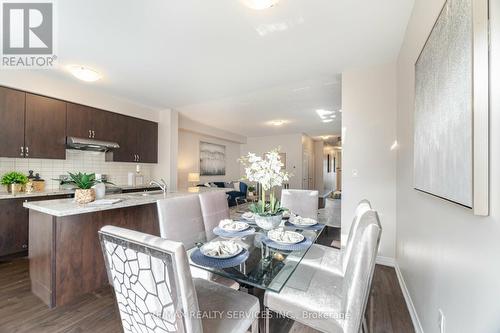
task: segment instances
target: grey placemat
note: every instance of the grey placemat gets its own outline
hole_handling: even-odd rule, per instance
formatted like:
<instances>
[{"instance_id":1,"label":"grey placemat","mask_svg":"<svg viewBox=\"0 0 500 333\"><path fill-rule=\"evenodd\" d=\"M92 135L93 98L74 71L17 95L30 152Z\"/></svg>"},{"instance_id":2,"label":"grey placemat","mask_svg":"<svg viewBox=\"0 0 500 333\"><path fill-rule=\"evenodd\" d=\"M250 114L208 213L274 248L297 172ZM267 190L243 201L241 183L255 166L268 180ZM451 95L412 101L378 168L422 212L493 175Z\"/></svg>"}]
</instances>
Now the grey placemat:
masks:
<instances>
[{"instance_id":1,"label":"grey placemat","mask_svg":"<svg viewBox=\"0 0 500 333\"><path fill-rule=\"evenodd\" d=\"M206 256L201 253L200 248L191 253L191 260L196 264L201 266L210 267L221 269L226 268L237 266L247 260L249 256L249 253L247 249L243 249L243 251L239 254L234 257L229 258L225 259L219 259L211 258Z\"/></svg>"}]
</instances>

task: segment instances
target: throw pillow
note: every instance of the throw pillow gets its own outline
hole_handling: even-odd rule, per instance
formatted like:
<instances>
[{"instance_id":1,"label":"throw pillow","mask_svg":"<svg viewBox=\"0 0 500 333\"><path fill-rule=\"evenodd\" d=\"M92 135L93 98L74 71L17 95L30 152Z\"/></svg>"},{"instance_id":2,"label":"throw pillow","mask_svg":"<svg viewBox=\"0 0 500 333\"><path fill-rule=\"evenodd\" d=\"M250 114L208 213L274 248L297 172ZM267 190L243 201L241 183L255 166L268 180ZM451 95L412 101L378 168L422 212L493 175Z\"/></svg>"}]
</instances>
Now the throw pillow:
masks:
<instances>
[{"instance_id":1,"label":"throw pillow","mask_svg":"<svg viewBox=\"0 0 500 333\"><path fill-rule=\"evenodd\" d=\"M240 189L240 182L233 182L233 186L235 190L236 191L238 191L239 193Z\"/></svg>"},{"instance_id":2,"label":"throw pillow","mask_svg":"<svg viewBox=\"0 0 500 333\"><path fill-rule=\"evenodd\" d=\"M224 185L225 188L233 188L233 184L230 182L225 182Z\"/></svg>"},{"instance_id":3,"label":"throw pillow","mask_svg":"<svg viewBox=\"0 0 500 333\"><path fill-rule=\"evenodd\" d=\"M207 187L211 187L211 185L207 182L208 183L204 183L204 186Z\"/></svg>"}]
</instances>

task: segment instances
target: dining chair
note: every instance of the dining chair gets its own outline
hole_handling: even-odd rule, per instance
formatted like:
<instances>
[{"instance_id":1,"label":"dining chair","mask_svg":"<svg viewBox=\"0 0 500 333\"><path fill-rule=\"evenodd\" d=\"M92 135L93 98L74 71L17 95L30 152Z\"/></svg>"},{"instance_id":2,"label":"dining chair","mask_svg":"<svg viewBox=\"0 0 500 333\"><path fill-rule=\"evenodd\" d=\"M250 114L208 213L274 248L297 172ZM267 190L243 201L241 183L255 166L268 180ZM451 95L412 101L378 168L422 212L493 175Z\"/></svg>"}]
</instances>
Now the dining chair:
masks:
<instances>
[{"instance_id":1,"label":"dining chair","mask_svg":"<svg viewBox=\"0 0 500 333\"><path fill-rule=\"evenodd\" d=\"M257 333L258 326L259 300L254 296L239 292L206 280L192 278L185 249L183 244L154 236L114 226L104 226L99 232L100 241L109 277L112 282L124 332L141 332L146 333L169 332L194 333L204 332L213 333L244 333L251 327L253 333ZM231 314L239 312L240 310L243 315L233 319ZM207 316L214 313L218 316Z\"/></svg>"},{"instance_id":2,"label":"dining chair","mask_svg":"<svg viewBox=\"0 0 500 333\"><path fill-rule=\"evenodd\" d=\"M265 315L265 331L269 333L269 323L270 311L276 312L321 332L334 333L359 333L362 329L365 311L369 296L382 229L376 211L370 210L362 215L354 237L353 251L347 264L345 276L328 271L300 264L292 276L279 293L266 291L264 297Z\"/></svg>"},{"instance_id":3,"label":"dining chair","mask_svg":"<svg viewBox=\"0 0 500 333\"><path fill-rule=\"evenodd\" d=\"M283 189L281 196L281 206L288 209L293 213L306 218L318 219L318 198L319 194L318 191L304 190L295 190Z\"/></svg>"},{"instance_id":4,"label":"dining chair","mask_svg":"<svg viewBox=\"0 0 500 333\"><path fill-rule=\"evenodd\" d=\"M327 270L341 275L345 274L347 264L352 253L352 249L354 245L353 239L361 219L364 214L372 209L370 202L365 199L358 203L357 207L356 207L348 236L345 247L339 249L319 244L313 244L302 260L300 264Z\"/></svg>"},{"instance_id":5,"label":"dining chair","mask_svg":"<svg viewBox=\"0 0 500 333\"><path fill-rule=\"evenodd\" d=\"M188 195L174 198L163 199L157 200L157 206L161 237L167 239L183 243L185 247L189 249L195 247L197 242L205 242L207 239L207 235L202 214L199 195ZM192 266L190 271L194 277L210 280L234 289L239 289L239 285L236 281L219 276L213 274L200 268Z\"/></svg>"},{"instance_id":6,"label":"dining chair","mask_svg":"<svg viewBox=\"0 0 500 333\"><path fill-rule=\"evenodd\" d=\"M218 226L219 222L224 219L230 219L230 213L228 203L225 192L221 191L215 191L211 192L207 192L199 194L199 198L204 226L207 240L211 240L217 236L213 233L213 229Z\"/></svg>"},{"instance_id":7,"label":"dining chair","mask_svg":"<svg viewBox=\"0 0 500 333\"><path fill-rule=\"evenodd\" d=\"M195 246L197 242L201 242L206 241L206 236L201 209L200 201L197 195L188 195L184 196L157 200L157 208L159 220L160 232L161 237L163 238L182 242L187 249L191 248Z\"/></svg>"}]
</instances>

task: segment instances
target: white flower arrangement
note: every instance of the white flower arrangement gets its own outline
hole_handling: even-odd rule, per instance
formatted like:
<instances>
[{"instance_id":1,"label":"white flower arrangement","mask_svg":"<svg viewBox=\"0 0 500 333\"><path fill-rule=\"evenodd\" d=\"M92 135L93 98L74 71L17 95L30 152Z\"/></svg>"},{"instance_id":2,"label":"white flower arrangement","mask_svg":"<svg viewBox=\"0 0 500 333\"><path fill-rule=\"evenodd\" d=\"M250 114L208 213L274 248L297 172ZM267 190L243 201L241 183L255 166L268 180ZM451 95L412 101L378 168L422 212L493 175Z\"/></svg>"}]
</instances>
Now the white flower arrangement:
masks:
<instances>
[{"instance_id":1,"label":"white flower arrangement","mask_svg":"<svg viewBox=\"0 0 500 333\"><path fill-rule=\"evenodd\" d=\"M265 154L263 158L253 153L249 153L241 158L240 161L245 167L245 171L246 179L252 182L256 182L261 185L262 193L261 201L255 206L251 207L252 211L260 215L276 215L282 212L283 210L275 197L274 188L282 185L289 180L290 174L282 170L284 166L279 155L279 147ZM271 190L270 203L266 205L266 192Z\"/></svg>"}]
</instances>

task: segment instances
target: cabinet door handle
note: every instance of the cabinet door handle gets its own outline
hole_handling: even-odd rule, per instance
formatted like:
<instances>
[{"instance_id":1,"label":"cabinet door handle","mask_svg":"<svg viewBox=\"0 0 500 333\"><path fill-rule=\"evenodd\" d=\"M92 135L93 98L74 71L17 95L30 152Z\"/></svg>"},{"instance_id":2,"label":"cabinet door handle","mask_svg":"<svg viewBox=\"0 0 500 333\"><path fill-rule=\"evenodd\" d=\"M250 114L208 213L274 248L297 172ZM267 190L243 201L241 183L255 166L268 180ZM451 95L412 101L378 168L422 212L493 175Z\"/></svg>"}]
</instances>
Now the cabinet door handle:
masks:
<instances>
[{"instance_id":1,"label":"cabinet door handle","mask_svg":"<svg viewBox=\"0 0 500 333\"><path fill-rule=\"evenodd\" d=\"M137 155L138 157L137 161L139 162L140 160L140 155L139 154Z\"/></svg>"},{"instance_id":2,"label":"cabinet door handle","mask_svg":"<svg viewBox=\"0 0 500 333\"><path fill-rule=\"evenodd\" d=\"M23 157L24 157L24 148L22 145L20 148L20 156Z\"/></svg>"},{"instance_id":3,"label":"cabinet door handle","mask_svg":"<svg viewBox=\"0 0 500 333\"><path fill-rule=\"evenodd\" d=\"M29 147L26 147L25 151L26 151L25 157L28 157L29 155Z\"/></svg>"},{"instance_id":4,"label":"cabinet door handle","mask_svg":"<svg viewBox=\"0 0 500 333\"><path fill-rule=\"evenodd\" d=\"M89 130L89 138L92 138L92 132L93 131Z\"/></svg>"},{"instance_id":5,"label":"cabinet door handle","mask_svg":"<svg viewBox=\"0 0 500 333\"><path fill-rule=\"evenodd\" d=\"M95 132L96 131L92 130L92 138L95 138Z\"/></svg>"}]
</instances>

